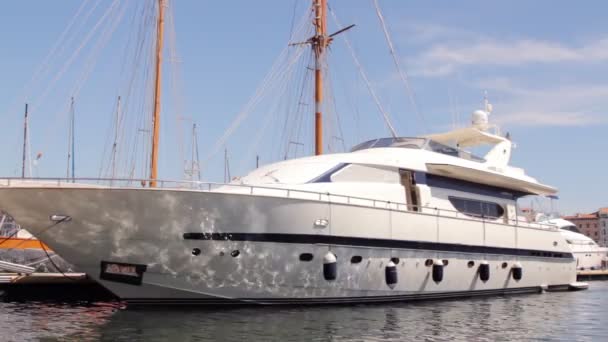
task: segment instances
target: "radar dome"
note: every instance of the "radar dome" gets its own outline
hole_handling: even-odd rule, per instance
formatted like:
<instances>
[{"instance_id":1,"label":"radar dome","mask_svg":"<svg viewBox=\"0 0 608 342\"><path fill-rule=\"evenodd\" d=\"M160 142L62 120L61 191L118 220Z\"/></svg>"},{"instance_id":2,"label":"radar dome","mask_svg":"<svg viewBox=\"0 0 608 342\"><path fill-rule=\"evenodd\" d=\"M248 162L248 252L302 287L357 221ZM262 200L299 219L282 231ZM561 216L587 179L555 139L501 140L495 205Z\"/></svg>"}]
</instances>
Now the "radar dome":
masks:
<instances>
[{"instance_id":1,"label":"radar dome","mask_svg":"<svg viewBox=\"0 0 608 342\"><path fill-rule=\"evenodd\" d=\"M481 110L477 110L473 112L472 117L472 123L473 127L483 131L487 130L488 126L488 113L485 111Z\"/></svg>"}]
</instances>

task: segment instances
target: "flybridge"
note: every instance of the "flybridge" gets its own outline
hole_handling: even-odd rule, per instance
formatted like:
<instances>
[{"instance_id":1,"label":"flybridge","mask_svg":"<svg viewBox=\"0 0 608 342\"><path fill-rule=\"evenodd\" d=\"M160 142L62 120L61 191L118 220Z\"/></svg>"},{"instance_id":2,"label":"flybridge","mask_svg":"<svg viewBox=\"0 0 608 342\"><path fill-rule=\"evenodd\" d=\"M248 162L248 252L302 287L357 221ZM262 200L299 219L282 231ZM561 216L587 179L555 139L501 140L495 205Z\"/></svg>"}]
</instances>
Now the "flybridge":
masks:
<instances>
[{"instance_id":1,"label":"flybridge","mask_svg":"<svg viewBox=\"0 0 608 342\"><path fill-rule=\"evenodd\" d=\"M355 146L351 150L351 152L374 148L384 148L389 147L394 148L398 148L421 149L452 156L477 162L485 162L486 160L469 152L459 148L446 145L428 138L412 137L396 137L394 138L383 138L370 140Z\"/></svg>"},{"instance_id":2,"label":"flybridge","mask_svg":"<svg viewBox=\"0 0 608 342\"><path fill-rule=\"evenodd\" d=\"M389 147L421 149L485 164L490 170L502 173L509 168L509 163L513 146L509 134L501 136L498 126L489 124L489 116L492 110L491 104L485 98L485 110L477 110L472 113L471 126L442 133L428 135L421 137L403 137L383 138L367 141L354 147L351 152L372 148ZM492 147L482 158L462 148L474 148L483 145Z\"/></svg>"}]
</instances>

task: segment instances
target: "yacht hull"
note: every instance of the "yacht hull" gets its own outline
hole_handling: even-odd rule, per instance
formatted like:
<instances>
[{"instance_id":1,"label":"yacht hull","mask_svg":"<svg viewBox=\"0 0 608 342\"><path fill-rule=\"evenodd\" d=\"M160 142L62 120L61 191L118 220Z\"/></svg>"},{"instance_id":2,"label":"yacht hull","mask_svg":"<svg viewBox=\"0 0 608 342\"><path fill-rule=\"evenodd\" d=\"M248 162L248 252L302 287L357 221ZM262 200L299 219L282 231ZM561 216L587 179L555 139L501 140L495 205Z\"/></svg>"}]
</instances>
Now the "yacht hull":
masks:
<instances>
[{"instance_id":1,"label":"yacht hull","mask_svg":"<svg viewBox=\"0 0 608 342\"><path fill-rule=\"evenodd\" d=\"M560 232L544 229L535 229L461 218L318 200L254 195L239 193L154 189L33 187L0 187L0 206L31 232L79 270L85 272L124 301L133 304L191 305L250 304L308 304L385 302L530 292L537 292L543 289L561 289L576 281L575 263ZM336 256L336 280L327 280L324 276L323 258L330 252ZM387 267L392 258L396 266L397 281L391 287L387 283ZM483 261L489 264L489 279L482 281L479 266ZM433 275L433 263L441 265L443 276L439 282ZM523 267L521 280L514 280L513 267L517 263ZM301 260L306 253L313 257L310 261Z\"/></svg>"}]
</instances>

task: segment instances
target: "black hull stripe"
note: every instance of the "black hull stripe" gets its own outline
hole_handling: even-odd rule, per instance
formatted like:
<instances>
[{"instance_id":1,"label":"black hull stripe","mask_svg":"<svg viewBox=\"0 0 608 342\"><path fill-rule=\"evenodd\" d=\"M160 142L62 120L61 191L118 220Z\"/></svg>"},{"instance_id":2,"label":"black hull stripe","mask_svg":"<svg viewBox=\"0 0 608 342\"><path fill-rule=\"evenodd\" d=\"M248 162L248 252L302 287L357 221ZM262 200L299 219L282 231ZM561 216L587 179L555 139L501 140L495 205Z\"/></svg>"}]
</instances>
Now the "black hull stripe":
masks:
<instances>
[{"instance_id":1,"label":"black hull stripe","mask_svg":"<svg viewBox=\"0 0 608 342\"><path fill-rule=\"evenodd\" d=\"M311 305L344 304L362 304L385 303L446 299L475 297L497 295L535 293L542 292L541 286L533 286L532 287L510 288L486 290L445 292L435 293L426 293L403 295L381 296L343 297L289 298L233 298L235 299L213 297L209 298L186 298L182 299L156 298L131 298L123 300L130 306L146 305L191 305L214 306L236 306L259 305ZM567 290L567 284L563 287Z\"/></svg>"},{"instance_id":2,"label":"black hull stripe","mask_svg":"<svg viewBox=\"0 0 608 342\"><path fill-rule=\"evenodd\" d=\"M566 259L573 259L572 253L555 252L551 251L510 248L457 244L404 240L382 239L325 235L299 234L264 233L184 233L183 238L187 240L242 241L283 243L312 244L337 245L355 247L369 247L399 249L406 249L481 254L490 254L533 257L555 258Z\"/></svg>"}]
</instances>

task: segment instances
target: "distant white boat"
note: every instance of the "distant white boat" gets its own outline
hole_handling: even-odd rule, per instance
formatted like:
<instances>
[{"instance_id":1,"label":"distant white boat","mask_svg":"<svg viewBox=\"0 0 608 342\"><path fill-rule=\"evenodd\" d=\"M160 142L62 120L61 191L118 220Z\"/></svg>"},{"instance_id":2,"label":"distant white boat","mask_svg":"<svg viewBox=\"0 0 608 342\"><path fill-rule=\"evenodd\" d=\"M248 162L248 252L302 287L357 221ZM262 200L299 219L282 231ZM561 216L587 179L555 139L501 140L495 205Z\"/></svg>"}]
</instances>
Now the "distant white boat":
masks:
<instances>
[{"instance_id":1,"label":"distant white boat","mask_svg":"<svg viewBox=\"0 0 608 342\"><path fill-rule=\"evenodd\" d=\"M601 247L592 239L583 234L579 231L574 223L560 218L557 218L546 221L547 223L556 225L560 230L569 245L576 260L577 268L579 270L596 270L605 268L608 260L608 248Z\"/></svg>"}]
</instances>

